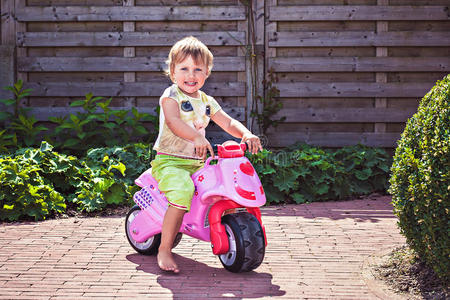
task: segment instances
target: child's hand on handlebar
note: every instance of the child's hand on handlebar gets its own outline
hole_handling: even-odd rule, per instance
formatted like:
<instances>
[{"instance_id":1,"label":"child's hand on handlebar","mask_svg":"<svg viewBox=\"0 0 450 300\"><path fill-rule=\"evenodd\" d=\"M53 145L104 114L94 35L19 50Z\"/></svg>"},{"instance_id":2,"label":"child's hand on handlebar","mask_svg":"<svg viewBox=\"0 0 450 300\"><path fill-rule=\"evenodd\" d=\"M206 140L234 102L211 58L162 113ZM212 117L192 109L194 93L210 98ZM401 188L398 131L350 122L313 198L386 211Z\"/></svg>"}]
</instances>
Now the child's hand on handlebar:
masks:
<instances>
[{"instance_id":1,"label":"child's hand on handlebar","mask_svg":"<svg viewBox=\"0 0 450 300\"><path fill-rule=\"evenodd\" d=\"M204 160L206 159L207 154L208 150L213 158L214 156L214 151L211 145L207 139L204 136L200 135L198 137L194 139L194 143L195 151L196 155Z\"/></svg>"},{"instance_id":2,"label":"child's hand on handlebar","mask_svg":"<svg viewBox=\"0 0 450 300\"><path fill-rule=\"evenodd\" d=\"M260 139L259 137L255 135L250 132L246 133L245 133L242 138L241 143L247 143L248 147L248 151L252 153L252 154L256 154L258 151L262 151L263 150Z\"/></svg>"}]
</instances>

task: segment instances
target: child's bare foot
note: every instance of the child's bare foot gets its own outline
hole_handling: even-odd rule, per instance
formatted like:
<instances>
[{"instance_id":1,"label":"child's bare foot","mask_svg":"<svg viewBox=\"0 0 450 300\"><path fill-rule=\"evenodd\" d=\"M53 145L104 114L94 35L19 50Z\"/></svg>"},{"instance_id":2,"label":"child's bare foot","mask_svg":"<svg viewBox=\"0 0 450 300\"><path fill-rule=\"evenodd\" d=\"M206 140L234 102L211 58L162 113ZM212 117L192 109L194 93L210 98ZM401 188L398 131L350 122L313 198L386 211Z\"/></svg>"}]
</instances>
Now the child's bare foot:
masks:
<instances>
[{"instance_id":1,"label":"child's bare foot","mask_svg":"<svg viewBox=\"0 0 450 300\"><path fill-rule=\"evenodd\" d=\"M159 250L157 257L157 261L160 268L164 271L170 271L175 273L179 273L180 271L178 268L177 264L176 264L171 251L165 251Z\"/></svg>"}]
</instances>

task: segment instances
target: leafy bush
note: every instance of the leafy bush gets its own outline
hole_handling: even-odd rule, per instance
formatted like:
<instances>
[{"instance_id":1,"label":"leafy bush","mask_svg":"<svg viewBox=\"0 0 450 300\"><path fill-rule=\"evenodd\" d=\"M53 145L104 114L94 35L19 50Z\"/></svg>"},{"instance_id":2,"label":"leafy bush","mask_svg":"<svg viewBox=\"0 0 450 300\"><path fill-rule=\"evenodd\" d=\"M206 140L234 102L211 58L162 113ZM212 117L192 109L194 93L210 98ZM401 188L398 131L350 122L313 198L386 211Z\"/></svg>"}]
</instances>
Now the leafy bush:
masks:
<instances>
[{"instance_id":1,"label":"leafy bush","mask_svg":"<svg viewBox=\"0 0 450 300\"><path fill-rule=\"evenodd\" d=\"M396 149L390 182L390 192L393 196L394 211L399 219L399 226L408 243L435 271L444 281L449 282L450 251L449 224L449 212L450 188L449 184L450 176L450 155L449 151L450 141L450 105L449 101L450 89L450 75L447 75L442 81L438 81L435 87L422 99L417 112L413 117L409 119Z\"/></svg>"},{"instance_id":2,"label":"leafy bush","mask_svg":"<svg viewBox=\"0 0 450 300\"><path fill-rule=\"evenodd\" d=\"M13 97L9 99L0 99L0 103L2 103L6 106L13 106L12 112L7 110L0 112L0 152L4 152L24 146L28 147L36 145L40 142L40 136L42 132L48 130L45 126L36 124L38 123L35 117L28 115L28 109L20 106L22 99L30 95L31 89L23 89L23 84L22 80L20 80L12 86L9 86L3 89L10 90L13 94Z\"/></svg>"},{"instance_id":3,"label":"leafy bush","mask_svg":"<svg viewBox=\"0 0 450 300\"><path fill-rule=\"evenodd\" d=\"M60 152L67 152L73 155L86 155L86 151L91 148L120 145L125 145L137 140L149 143L155 139L158 131L158 117L147 113L141 113L134 107L129 110L117 110L110 107L112 98L94 97L92 93L86 94L84 99L74 101L69 106L81 108L79 112L61 117L52 117L48 120L55 124L54 128L50 130L29 113L30 108L23 107L22 103L24 98L31 95L32 89L24 89L23 83L20 79L15 85L3 88L12 92L12 99L0 99L0 103L4 104L8 109L0 112L0 153L11 153L21 147L39 147L39 143L44 139L54 146ZM151 123L155 130L149 131L144 125ZM159 116L159 106L155 110Z\"/></svg>"},{"instance_id":4,"label":"leafy bush","mask_svg":"<svg viewBox=\"0 0 450 300\"><path fill-rule=\"evenodd\" d=\"M95 97L90 93L86 95L85 99L74 101L70 106L77 107L81 107L83 111L63 117L51 117L50 120L57 125L52 135L52 141L58 149L67 149L74 153L84 155L85 151L91 148L127 144L132 140L137 138L149 142L156 137L154 133L150 133L143 125L143 121L157 122L157 117L151 115L146 113L140 113L133 107L130 112L126 110L114 110L109 107L113 98L106 99L102 97ZM96 111L99 107L102 111L100 112Z\"/></svg>"},{"instance_id":5,"label":"leafy bush","mask_svg":"<svg viewBox=\"0 0 450 300\"><path fill-rule=\"evenodd\" d=\"M280 203L289 200L299 203L343 199L353 196L368 194L377 191L385 191L387 187L387 181L390 162L388 154L382 149L365 147L361 145L343 148L335 151L326 150L306 145L294 145L283 151L275 153L265 150L249 157L260 177L267 195L268 202Z\"/></svg>"},{"instance_id":6,"label":"leafy bush","mask_svg":"<svg viewBox=\"0 0 450 300\"><path fill-rule=\"evenodd\" d=\"M89 211L100 210L109 204L119 204L123 203L131 198L129 187L123 182L115 180L114 169L120 174L124 174L126 167L121 163L104 156L101 166L95 166L89 167L84 161L72 156L62 154L52 151L52 146L44 141L39 149L25 149L18 151L13 155L0 157L0 220L16 220L24 216L30 216L38 220L44 219L51 214L64 212L68 203L75 203L79 210Z\"/></svg>"},{"instance_id":7,"label":"leafy bush","mask_svg":"<svg viewBox=\"0 0 450 300\"><path fill-rule=\"evenodd\" d=\"M121 147L119 146L90 149L87 153L86 160L87 165L93 168L101 166L104 162L105 156L111 161L124 164L126 167L125 175L124 176L116 171L112 171L115 175L116 180L120 180L129 185L133 185L136 178L150 167L151 160L155 157L156 153L152 148L152 144L148 145L140 143L132 144Z\"/></svg>"}]
</instances>

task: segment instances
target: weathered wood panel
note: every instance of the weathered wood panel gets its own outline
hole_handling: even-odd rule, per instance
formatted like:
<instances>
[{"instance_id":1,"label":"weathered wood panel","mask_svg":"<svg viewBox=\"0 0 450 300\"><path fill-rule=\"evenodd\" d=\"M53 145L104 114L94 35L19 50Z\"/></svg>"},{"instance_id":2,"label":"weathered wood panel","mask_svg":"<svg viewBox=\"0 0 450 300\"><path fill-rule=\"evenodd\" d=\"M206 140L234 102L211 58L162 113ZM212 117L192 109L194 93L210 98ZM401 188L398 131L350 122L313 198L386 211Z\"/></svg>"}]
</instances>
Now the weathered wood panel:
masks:
<instances>
[{"instance_id":1,"label":"weathered wood panel","mask_svg":"<svg viewBox=\"0 0 450 300\"><path fill-rule=\"evenodd\" d=\"M108 97L113 96L160 96L167 87L168 85L164 83L157 84L157 83L150 84L139 82L132 83L116 82L96 82L92 83L78 82L28 82L25 87L33 89L33 96L55 96L60 97L65 96L69 97L76 96L83 96L91 91L96 96L103 96ZM237 82L227 82L225 83L206 83L203 89L206 93L216 96L245 96L245 83Z\"/></svg>"},{"instance_id":2,"label":"weathered wood panel","mask_svg":"<svg viewBox=\"0 0 450 300\"><path fill-rule=\"evenodd\" d=\"M340 47L353 46L357 47L378 46L384 46L388 47L399 46L435 46L446 47L450 46L450 32L417 32L413 31L401 32L382 32L378 33L362 31L363 32L271 32L269 36L269 47Z\"/></svg>"},{"instance_id":3,"label":"weathered wood panel","mask_svg":"<svg viewBox=\"0 0 450 300\"><path fill-rule=\"evenodd\" d=\"M358 82L358 84L350 82L347 83L343 82L331 83L299 82L297 83L279 83L276 85L280 91L280 97L421 97L427 93L433 85L432 83L420 83L416 84L404 83L374 83Z\"/></svg>"},{"instance_id":4,"label":"weathered wood panel","mask_svg":"<svg viewBox=\"0 0 450 300\"><path fill-rule=\"evenodd\" d=\"M14 60L14 53L15 51L14 46L8 45L0 45L0 87L11 86L14 82L14 71L15 67ZM10 92L0 88L0 99L10 98ZM3 104L0 104L0 109L3 109Z\"/></svg>"},{"instance_id":5,"label":"weathered wood panel","mask_svg":"<svg viewBox=\"0 0 450 300\"><path fill-rule=\"evenodd\" d=\"M56 32L17 32L17 45L21 47L41 47L46 46L59 47L82 46L86 47L91 46L107 46L111 47L116 46L172 46L174 42L183 38L187 35L193 35L208 45L218 45L223 46L228 45L239 46L245 43L245 32L152 32Z\"/></svg>"},{"instance_id":6,"label":"weathered wood panel","mask_svg":"<svg viewBox=\"0 0 450 300\"><path fill-rule=\"evenodd\" d=\"M276 134L272 134L268 136L269 146L274 147L284 147L291 144L296 141L301 141L311 145L327 147L342 147L350 145L363 144L368 146L392 148L396 147L396 143L400 137L400 133L393 133L385 132L387 133L359 132L313 132L310 133L306 132L280 132Z\"/></svg>"},{"instance_id":7,"label":"weathered wood panel","mask_svg":"<svg viewBox=\"0 0 450 300\"><path fill-rule=\"evenodd\" d=\"M215 21L226 20L246 20L245 6L217 6L212 6L112 6L108 7L102 6L84 6L46 7L26 7L18 11L16 15L19 21L30 22L55 21L176 21L183 20L200 21L211 20Z\"/></svg>"},{"instance_id":8,"label":"weathered wood panel","mask_svg":"<svg viewBox=\"0 0 450 300\"><path fill-rule=\"evenodd\" d=\"M450 57L298 57L294 58L278 57L269 60L269 68L273 68L276 72L401 72L424 72L441 71L443 72L450 71Z\"/></svg>"},{"instance_id":9,"label":"weathered wood panel","mask_svg":"<svg viewBox=\"0 0 450 300\"><path fill-rule=\"evenodd\" d=\"M448 13L449 7L447 6L357 6L347 5L335 6L316 5L314 6L274 6L270 7L270 21L336 21L360 20L364 21L373 20L375 21L382 20L450 20Z\"/></svg>"},{"instance_id":10,"label":"weathered wood panel","mask_svg":"<svg viewBox=\"0 0 450 300\"><path fill-rule=\"evenodd\" d=\"M448 12L449 1L362 0L271 0L266 2L269 24L266 29L266 52L268 56L266 67L273 70L278 80L273 84L280 90L280 98L285 107L274 117L286 116L286 122L275 129L269 130L268 135L273 146L284 146L298 140L317 145L335 147L359 143L376 146L394 147L404 123L417 110L418 100L424 96L438 79L447 74L450 67L450 16Z\"/></svg>"},{"instance_id":11,"label":"weathered wood panel","mask_svg":"<svg viewBox=\"0 0 450 300\"><path fill-rule=\"evenodd\" d=\"M280 99L286 105L277 116L287 116L287 122L267 133L272 146L285 146L296 141L303 141L321 146L336 147L358 143L376 146L394 147L406 119L414 113L419 99L450 69L450 26L447 0L254 0L257 44L264 50L266 65L258 64L259 70L272 68L279 79L274 85L280 89ZM246 18L246 7L238 0L170 0L164 1L142 0L27 0L25 5L14 7L14 14L21 28L15 41L22 56L17 61L17 70L28 79L28 87L34 88L33 95L29 100L29 105L40 106L41 117L72 111L67 104L89 92L99 96L113 97L114 106L127 107L136 106L152 113L160 95L170 82L162 73L168 52L174 42L187 35L195 35L207 45L215 55L215 66L204 90L219 100L226 111L245 123L252 101L246 101L250 82L245 61L246 32L249 28ZM214 139L227 139L231 137L215 128L207 134ZM230 105L239 107L237 112L229 110ZM44 106L59 106L47 110Z\"/></svg>"},{"instance_id":12,"label":"weathered wood panel","mask_svg":"<svg viewBox=\"0 0 450 300\"><path fill-rule=\"evenodd\" d=\"M327 123L332 122L347 123L356 122L354 123L375 122L404 122L416 112L416 108L375 108L311 108L298 110L288 109L283 109L275 115L275 118L286 117L286 122L318 123Z\"/></svg>"},{"instance_id":13,"label":"weathered wood panel","mask_svg":"<svg viewBox=\"0 0 450 300\"><path fill-rule=\"evenodd\" d=\"M105 72L109 71L114 72L118 72L131 71L136 72L140 71L147 72L162 71L166 69L165 57L25 57L18 60L18 67L20 71L25 72L91 72L89 71ZM214 60L214 71L245 71L245 59L242 57L216 57Z\"/></svg>"},{"instance_id":14,"label":"weathered wood panel","mask_svg":"<svg viewBox=\"0 0 450 300\"><path fill-rule=\"evenodd\" d=\"M75 114L80 113L85 111L78 107L33 107L30 112L35 116L38 121L48 121L50 117L62 117L67 116L70 114ZM232 108L224 107L224 111L231 116L236 119L240 121L245 121L245 107L236 107ZM136 109L141 113L147 113L155 116L155 107L140 107ZM131 112L131 107L110 107L111 109L118 110L127 110ZM99 108L96 112L102 112Z\"/></svg>"}]
</instances>

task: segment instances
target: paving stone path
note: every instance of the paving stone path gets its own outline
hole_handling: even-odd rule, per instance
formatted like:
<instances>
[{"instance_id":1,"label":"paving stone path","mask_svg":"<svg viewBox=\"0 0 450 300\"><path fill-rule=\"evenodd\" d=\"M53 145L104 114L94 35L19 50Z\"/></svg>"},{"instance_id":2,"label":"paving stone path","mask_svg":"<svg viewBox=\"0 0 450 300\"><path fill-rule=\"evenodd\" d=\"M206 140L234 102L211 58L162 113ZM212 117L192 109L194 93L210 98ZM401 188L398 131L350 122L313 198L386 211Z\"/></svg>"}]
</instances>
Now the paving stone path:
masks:
<instances>
[{"instance_id":1,"label":"paving stone path","mask_svg":"<svg viewBox=\"0 0 450 300\"><path fill-rule=\"evenodd\" d=\"M139 255L129 246L124 233L124 217L72 218L31 223L0 224L0 299L223 299L379 299L379 295L367 283L361 274L363 263L369 256L403 244L406 240L399 234L389 197L371 199L266 207L262 211L268 237L268 246L263 264L253 272L242 274L233 274L223 269L218 259L212 254L209 244L185 236L175 250L177 260L182 272L178 275L172 275L161 272L157 266L155 257Z\"/></svg>"}]
</instances>

